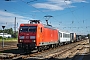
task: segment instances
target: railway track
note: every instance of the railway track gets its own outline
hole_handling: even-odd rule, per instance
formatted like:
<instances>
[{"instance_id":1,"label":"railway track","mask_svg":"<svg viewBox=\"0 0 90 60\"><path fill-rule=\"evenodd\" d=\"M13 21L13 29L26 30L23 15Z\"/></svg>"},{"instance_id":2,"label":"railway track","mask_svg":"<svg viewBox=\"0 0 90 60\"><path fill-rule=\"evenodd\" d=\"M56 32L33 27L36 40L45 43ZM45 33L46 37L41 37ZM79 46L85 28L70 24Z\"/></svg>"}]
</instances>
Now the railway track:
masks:
<instances>
[{"instance_id":1,"label":"railway track","mask_svg":"<svg viewBox=\"0 0 90 60\"><path fill-rule=\"evenodd\" d=\"M17 41L13 42L4 42L4 48L2 48L2 42L0 42L0 51L8 50L13 49L17 49L17 45L16 47Z\"/></svg>"},{"instance_id":2,"label":"railway track","mask_svg":"<svg viewBox=\"0 0 90 60\"><path fill-rule=\"evenodd\" d=\"M57 47L52 49L53 48L40 52L38 52L26 54L22 53L24 54L16 54L8 53L4 53L0 54L1 55L3 56L0 56L0 59L11 59L16 60L17 59L21 59L21 60L25 59L29 60L27 59L47 59L60 58L64 58L71 57L75 55L81 50L86 47L84 46L87 45L88 41L86 40L82 41L81 41L74 43L70 44Z\"/></svg>"}]
</instances>

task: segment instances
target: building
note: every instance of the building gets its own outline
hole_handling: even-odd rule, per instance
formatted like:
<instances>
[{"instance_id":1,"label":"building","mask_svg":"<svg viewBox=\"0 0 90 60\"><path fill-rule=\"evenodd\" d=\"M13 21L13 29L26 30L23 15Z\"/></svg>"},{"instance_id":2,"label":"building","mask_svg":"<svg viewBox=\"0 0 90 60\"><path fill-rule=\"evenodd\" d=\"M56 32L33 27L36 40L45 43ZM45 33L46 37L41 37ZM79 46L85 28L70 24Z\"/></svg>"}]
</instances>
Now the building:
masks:
<instances>
[{"instance_id":1,"label":"building","mask_svg":"<svg viewBox=\"0 0 90 60\"><path fill-rule=\"evenodd\" d=\"M4 37L9 38L11 38L11 35L6 33L4 33ZM3 38L3 33L0 33L0 37L1 35Z\"/></svg>"}]
</instances>

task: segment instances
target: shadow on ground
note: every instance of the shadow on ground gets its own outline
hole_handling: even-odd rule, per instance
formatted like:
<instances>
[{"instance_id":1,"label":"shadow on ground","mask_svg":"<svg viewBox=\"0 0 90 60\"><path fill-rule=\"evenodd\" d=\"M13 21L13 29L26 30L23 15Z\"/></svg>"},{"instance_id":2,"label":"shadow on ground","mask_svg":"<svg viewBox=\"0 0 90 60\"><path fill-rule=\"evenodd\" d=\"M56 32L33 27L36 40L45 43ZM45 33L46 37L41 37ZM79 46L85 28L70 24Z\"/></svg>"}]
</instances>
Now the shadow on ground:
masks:
<instances>
[{"instance_id":1,"label":"shadow on ground","mask_svg":"<svg viewBox=\"0 0 90 60\"><path fill-rule=\"evenodd\" d=\"M5 50L0 52L3 53L8 53L19 54L23 52L23 51L16 49L9 49L11 50Z\"/></svg>"}]
</instances>

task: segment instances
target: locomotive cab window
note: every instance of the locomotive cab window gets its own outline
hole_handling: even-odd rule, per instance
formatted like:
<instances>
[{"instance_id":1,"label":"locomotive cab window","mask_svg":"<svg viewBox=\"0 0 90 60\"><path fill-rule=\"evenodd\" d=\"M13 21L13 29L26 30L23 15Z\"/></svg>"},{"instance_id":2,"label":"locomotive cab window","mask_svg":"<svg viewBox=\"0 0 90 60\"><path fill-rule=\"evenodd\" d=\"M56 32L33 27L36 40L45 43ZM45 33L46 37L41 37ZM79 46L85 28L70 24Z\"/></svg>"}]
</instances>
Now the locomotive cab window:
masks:
<instances>
[{"instance_id":1,"label":"locomotive cab window","mask_svg":"<svg viewBox=\"0 0 90 60\"><path fill-rule=\"evenodd\" d=\"M37 30L36 26L21 26L19 30L21 32L36 32L36 28Z\"/></svg>"},{"instance_id":2,"label":"locomotive cab window","mask_svg":"<svg viewBox=\"0 0 90 60\"><path fill-rule=\"evenodd\" d=\"M21 32L28 32L28 26L21 26L19 30Z\"/></svg>"},{"instance_id":3,"label":"locomotive cab window","mask_svg":"<svg viewBox=\"0 0 90 60\"><path fill-rule=\"evenodd\" d=\"M29 32L36 32L36 26L29 26Z\"/></svg>"}]
</instances>

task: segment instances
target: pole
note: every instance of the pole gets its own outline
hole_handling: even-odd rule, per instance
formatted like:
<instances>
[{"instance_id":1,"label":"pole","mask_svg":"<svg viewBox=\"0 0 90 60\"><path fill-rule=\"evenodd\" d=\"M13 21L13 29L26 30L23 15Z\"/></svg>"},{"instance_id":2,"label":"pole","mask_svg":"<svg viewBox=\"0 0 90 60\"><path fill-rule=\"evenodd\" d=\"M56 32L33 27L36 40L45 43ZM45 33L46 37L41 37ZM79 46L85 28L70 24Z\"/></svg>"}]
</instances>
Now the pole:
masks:
<instances>
[{"instance_id":1,"label":"pole","mask_svg":"<svg viewBox=\"0 0 90 60\"><path fill-rule=\"evenodd\" d=\"M14 25L15 35L16 33L16 16L15 18L15 27Z\"/></svg>"},{"instance_id":2,"label":"pole","mask_svg":"<svg viewBox=\"0 0 90 60\"><path fill-rule=\"evenodd\" d=\"M2 43L2 48L4 48L4 30L5 26L2 26L3 30L3 34Z\"/></svg>"},{"instance_id":3,"label":"pole","mask_svg":"<svg viewBox=\"0 0 90 60\"><path fill-rule=\"evenodd\" d=\"M2 44L2 48L4 48L4 30L3 28L3 33Z\"/></svg>"},{"instance_id":4,"label":"pole","mask_svg":"<svg viewBox=\"0 0 90 60\"><path fill-rule=\"evenodd\" d=\"M16 39L16 16L15 19L14 31L15 36L14 36Z\"/></svg>"}]
</instances>

